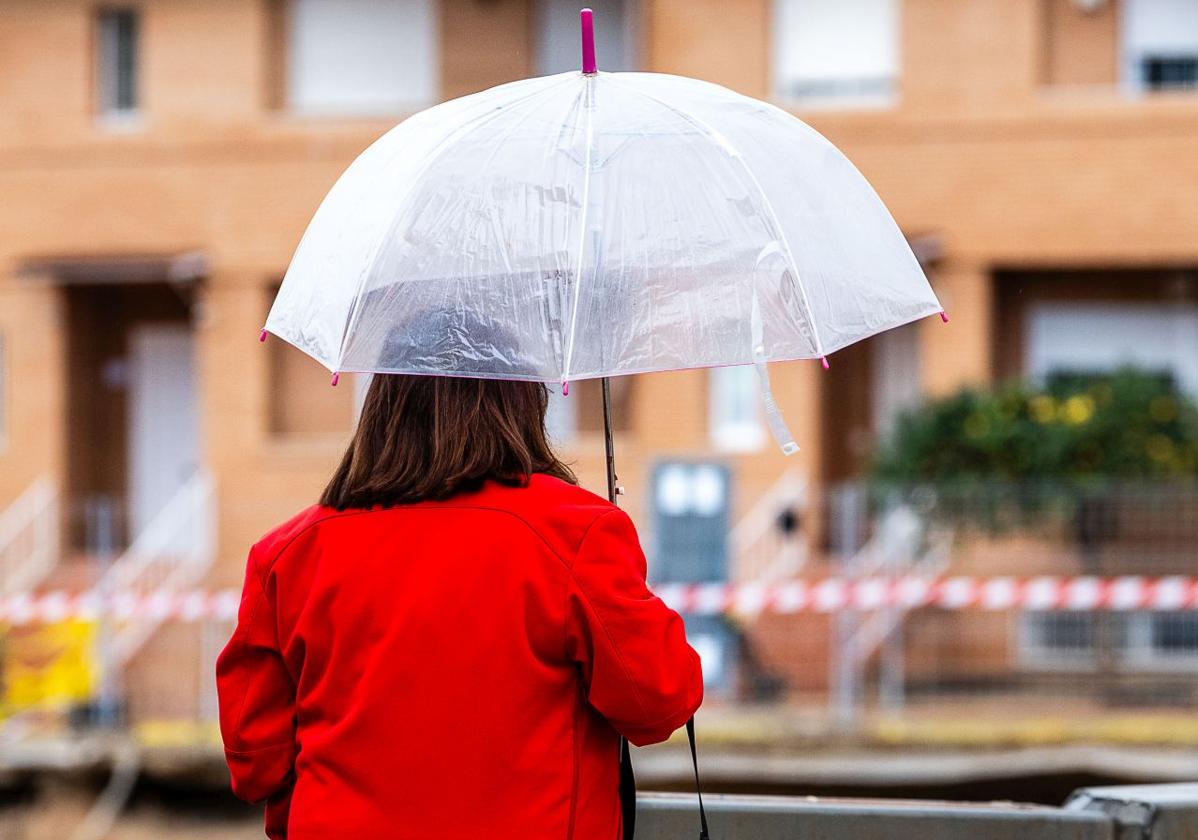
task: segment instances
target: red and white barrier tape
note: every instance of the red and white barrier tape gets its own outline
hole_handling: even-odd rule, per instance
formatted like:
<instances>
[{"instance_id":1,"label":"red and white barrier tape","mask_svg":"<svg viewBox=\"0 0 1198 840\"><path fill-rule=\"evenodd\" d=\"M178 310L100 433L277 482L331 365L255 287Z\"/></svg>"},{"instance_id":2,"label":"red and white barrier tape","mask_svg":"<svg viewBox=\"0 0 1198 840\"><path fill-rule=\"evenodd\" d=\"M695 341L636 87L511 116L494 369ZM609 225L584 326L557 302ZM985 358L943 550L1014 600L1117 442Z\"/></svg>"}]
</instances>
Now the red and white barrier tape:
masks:
<instances>
[{"instance_id":1,"label":"red and white barrier tape","mask_svg":"<svg viewBox=\"0 0 1198 840\"><path fill-rule=\"evenodd\" d=\"M670 606L682 613L704 615L816 612L828 613L843 609L870 610L891 607L906 609L935 608L946 610L1150 610L1165 611L1198 610L1198 577L1077 577L956 577L932 578L908 577L886 578L797 580L768 584L659 584L653 589ZM55 623L69 619L96 620L104 612L117 621L145 618L166 621L235 620L241 595L234 589L116 593L105 600L96 592L74 594L58 591L0 596L0 624Z\"/></svg>"},{"instance_id":2,"label":"red and white barrier tape","mask_svg":"<svg viewBox=\"0 0 1198 840\"><path fill-rule=\"evenodd\" d=\"M140 593L126 592L116 593L105 599L97 592L72 593L53 591L42 593L21 593L0 597L0 623L19 625L31 623L52 623L70 620L95 620L105 613L117 621L145 618L160 620L198 621L211 619L232 620L236 618L240 601L240 593L232 589L210 591L196 590L177 592L162 590Z\"/></svg>"},{"instance_id":3,"label":"red and white barrier tape","mask_svg":"<svg viewBox=\"0 0 1198 840\"><path fill-rule=\"evenodd\" d=\"M931 607L948 610L1156 610L1169 611L1198 609L1198 578L1177 576L1156 578L1129 576L1111 578L1046 576L1029 578L997 577L888 578L799 580L766 585L754 584L663 584L654 588L659 596L680 613L708 615L727 613L753 615L763 612L792 613L807 611L827 613L846 608L864 610L892 607L911 609Z\"/></svg>"}]
</instances>

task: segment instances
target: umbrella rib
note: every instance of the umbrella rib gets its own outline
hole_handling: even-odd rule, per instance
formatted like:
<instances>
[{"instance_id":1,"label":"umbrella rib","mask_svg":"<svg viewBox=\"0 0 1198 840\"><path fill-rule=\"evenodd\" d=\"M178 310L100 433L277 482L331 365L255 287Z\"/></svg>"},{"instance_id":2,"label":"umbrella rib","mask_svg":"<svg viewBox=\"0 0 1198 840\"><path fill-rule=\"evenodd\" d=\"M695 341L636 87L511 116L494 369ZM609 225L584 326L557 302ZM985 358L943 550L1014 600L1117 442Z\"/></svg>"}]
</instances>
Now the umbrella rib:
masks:
<instances>
[{"instance_id":1,"label":"umbrella rib","mask_svg":"<svg viewBox=\"0 0 1198 840\"><path fill-rule=\"evenodd\" d=\"M500 116L509 109L574 79L574 74L563 74L557 83L544 86L527 94L515 98L477 115L441 140L434 151L429 155L418 175L413 178L407 194L412 194L423 178L449 147ZM366 282L373 272L375 263L396 222L403 212L403 203L393 217L375 247L360 278L338 352L338 369L343 364L347 344L359 317Z\"/></svg>"},{"instance_id":2,"label":"umbrella rib","mask_svg":"<svg viewBox=\"0 0 1198 840\"><path fill-rule=\"evenodd\" d=\"M564 360L564 368L562 374L563 388L567 388L575 343L578 307L581 294L582 272L585 249L587 215L589 208L593 150L593 76L586 76L584 108L586 113L584 174L578 250L575 275L576 279L576 286L570 321L569 339Z\"/></svg>"},{"instance_id":3,"label":"umbrella rib","mask_svg":"<svg viewBox=\"0 0 1198 840\"><path fill-rule=\"evenodd\" d=\"M766 212L779 237L781 244L794 275L816 347L816 358L826 355L819 335L818 328L803 281L787 237L773 206L755 174L745 161L741 153L729 139L699 118L688 112L632 85L624 84L617 79L611 78L612 82L633 92L673 112L696 128L714 142L728 150L732 157L736 159L763 203Z\"/></svg>"}]
</instances>

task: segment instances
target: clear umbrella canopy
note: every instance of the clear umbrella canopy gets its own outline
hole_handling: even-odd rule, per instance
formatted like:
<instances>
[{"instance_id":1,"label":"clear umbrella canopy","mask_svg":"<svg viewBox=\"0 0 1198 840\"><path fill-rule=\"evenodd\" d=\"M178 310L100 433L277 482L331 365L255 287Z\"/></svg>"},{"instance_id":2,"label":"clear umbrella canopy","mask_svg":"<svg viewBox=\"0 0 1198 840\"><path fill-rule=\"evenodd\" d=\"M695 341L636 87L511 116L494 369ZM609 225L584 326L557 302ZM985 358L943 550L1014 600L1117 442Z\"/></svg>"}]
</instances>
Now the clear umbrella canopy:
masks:
<instances>
[{"instance_id":1,"label":"clear umbrella canopy","mask_svg":"<svg viewBox=\"0 0 1198 840\"><path fill-rule=\"evenodd\" d=\"M321 205L298 247L265 327L336 371L393 372L529 379L553 382L653 371L819 357L873 334L942 310L902 234L873 189L843 154L802 121L771 105L701 81L656 73L570 73L516 82L439 105L408 119L374 143L345 172Z\"/></svg>"}]
</instances>

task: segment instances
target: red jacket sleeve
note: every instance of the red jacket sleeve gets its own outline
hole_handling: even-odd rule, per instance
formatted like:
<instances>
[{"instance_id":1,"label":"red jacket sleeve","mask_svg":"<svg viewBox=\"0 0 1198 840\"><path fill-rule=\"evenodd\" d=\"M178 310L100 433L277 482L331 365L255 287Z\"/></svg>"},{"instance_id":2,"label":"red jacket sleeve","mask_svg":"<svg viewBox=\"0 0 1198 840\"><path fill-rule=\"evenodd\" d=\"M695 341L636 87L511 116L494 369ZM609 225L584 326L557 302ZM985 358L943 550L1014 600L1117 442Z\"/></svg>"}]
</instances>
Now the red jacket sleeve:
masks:
<instances>
[{"instance_id":1,"label":"red jacket sleeve","mask_svg":"<svg viewBox=\"0 0 1198 840\"><path fill-rule=\"evenodd\" d=\"M589 703L631 742L639 746L663 741L694 714L703 699L703 683L699 658L687 642L681 617L650 592L646 585L646 562L631 521L623 511L613 509L597 518L584 537L573 567L573 579L568 597L567 628L568 652L581 666Z\"/></svg>"},{"instance_id":2,"label":"red jacket sleeve","mask_svg":"<svg viewBox=\"0 0 1198 840\"><path fill-rule=\"evenodd\" d=\"M279 811L285 809L293 776L295 755L295 687L279 649L275 604L267 591L261 567L262 549L256 546L251 551L235 631L218 658L216 668L220 726L234 794L245 801L258 802L269 799L268 821L279 823Z\"/></svg>"}]
</instances>

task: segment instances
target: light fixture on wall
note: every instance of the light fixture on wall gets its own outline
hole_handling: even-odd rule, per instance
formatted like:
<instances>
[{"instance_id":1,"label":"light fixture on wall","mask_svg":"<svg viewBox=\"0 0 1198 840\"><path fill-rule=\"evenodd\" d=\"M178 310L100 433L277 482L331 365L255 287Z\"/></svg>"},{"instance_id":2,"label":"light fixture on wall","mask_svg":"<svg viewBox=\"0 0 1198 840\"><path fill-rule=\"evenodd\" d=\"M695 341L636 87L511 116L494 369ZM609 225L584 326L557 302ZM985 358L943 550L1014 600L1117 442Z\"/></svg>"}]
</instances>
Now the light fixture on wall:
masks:
<instances>
[{"instance_id":1,"label":"light fixture on wall","mask_svg":"<svg viewBox=\"0 0 1198 840\"><path fill-rule=\"evenodd\" d=\"M1109 0L1073 0L1075 6L1081 11L1086 14L1091 14L1100 10L1107 5Z\"/></svg>"}]
</instances>

